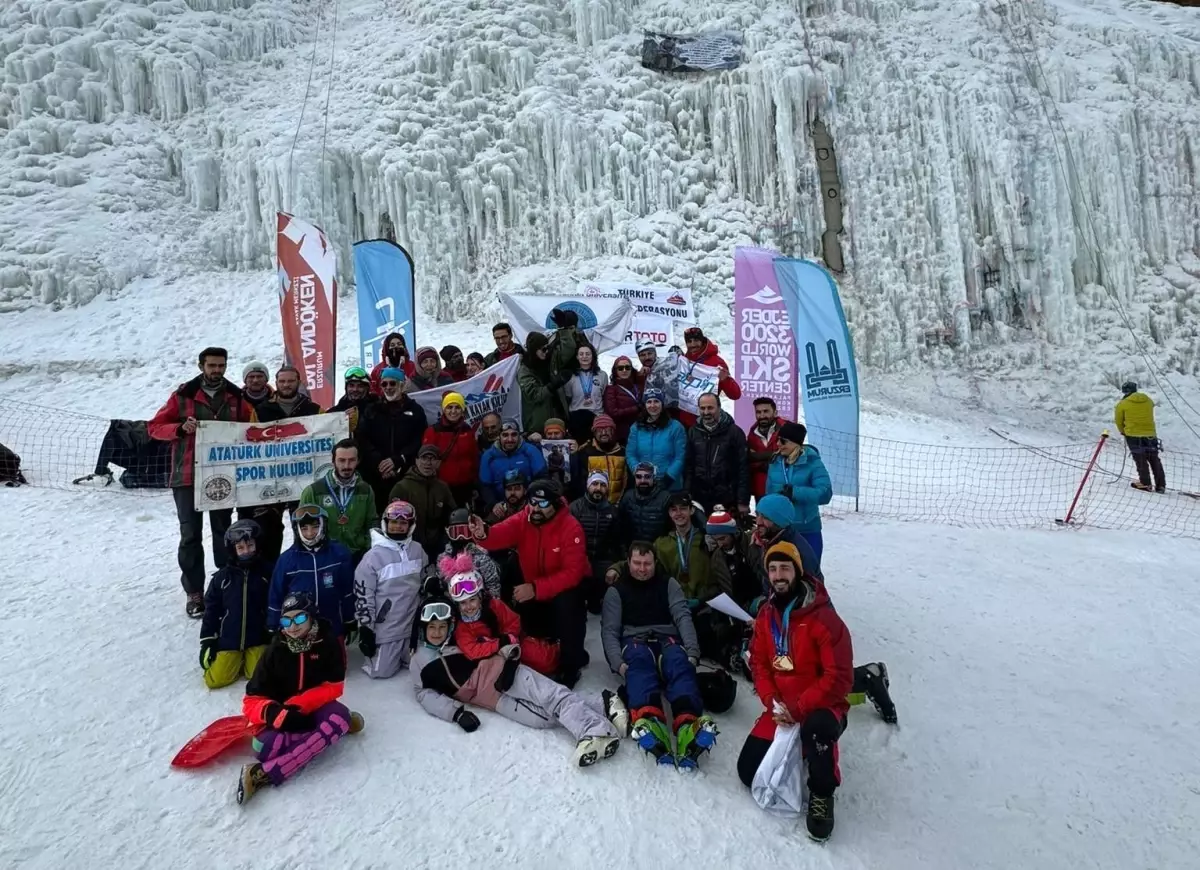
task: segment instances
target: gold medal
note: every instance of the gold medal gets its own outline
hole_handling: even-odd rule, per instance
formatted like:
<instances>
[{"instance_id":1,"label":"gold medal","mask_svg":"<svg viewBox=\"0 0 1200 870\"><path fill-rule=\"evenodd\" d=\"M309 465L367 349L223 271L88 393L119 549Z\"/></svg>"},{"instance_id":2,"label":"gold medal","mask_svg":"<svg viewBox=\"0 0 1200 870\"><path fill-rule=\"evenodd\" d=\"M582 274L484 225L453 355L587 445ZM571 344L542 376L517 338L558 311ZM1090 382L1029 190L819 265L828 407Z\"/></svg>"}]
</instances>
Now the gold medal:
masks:
<instances>
[{"instance_id":1,"label":"gold medal","mask_svg":"<svg viewBox=\"0 0 1200 870\"><path fill-rule=\"evenodd\" d=\"M789 672L793 671L794 667L792 660L788 655L775 656L774 662L774 666L777 671Z\"/></svg>"}]
</instances>

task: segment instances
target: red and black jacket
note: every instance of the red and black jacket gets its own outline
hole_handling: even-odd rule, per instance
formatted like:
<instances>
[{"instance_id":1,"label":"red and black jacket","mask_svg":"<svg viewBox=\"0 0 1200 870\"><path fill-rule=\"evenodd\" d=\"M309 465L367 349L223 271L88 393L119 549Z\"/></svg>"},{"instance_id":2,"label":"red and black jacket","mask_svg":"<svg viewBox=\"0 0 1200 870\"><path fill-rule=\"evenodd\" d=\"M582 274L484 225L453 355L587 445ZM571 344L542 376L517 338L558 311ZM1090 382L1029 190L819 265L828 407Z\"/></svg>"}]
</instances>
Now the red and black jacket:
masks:
<instances>
[{"instance_id":1,"label":"red and black jacket","mask_svg":"<svg viewBox=\"0 0 1200 870\"><path fill-rule=\"evenodd\" d=\"M479 477L480 453L474 431L464 420L456 424L448 424L440 420L426 429L421 444L430 444L438 448L441 456L441 465L437 476L450 487L464 487L475 483Z\"/></svg>"},{"instance_id":2,"label":"red and black jacket","mask_svg":"<svg viewBox=\"0 0 1200 870\"><path fill-rule=\"evenodd\" d=\"M341 697L346 673L346 652L327 620L318 620L320 639L308 650L299 654L289 650L284 635L278 634L267 649L247 684L242 713L253 723L274 727L274 723L265 721L267 708L273 704L291 705L308 714Z\"/></svg>"},{"instance_id":3,"label":"red and black jacket","mask_svg":"<svg viewBox=\"0 0 1200 870\"><path fill-rule=\"evenodd\" d=\"M150 438L171 443L171 470L169 486L173 488L193 486L195 436L184 433L180 427L190 417L200 421L250 422L254 407L244 396L240 389L228 381L224 381L221 390L211 397L202 389L203 376L198 376L177 389L146 425Z\"/></svg>"}]
</instances>

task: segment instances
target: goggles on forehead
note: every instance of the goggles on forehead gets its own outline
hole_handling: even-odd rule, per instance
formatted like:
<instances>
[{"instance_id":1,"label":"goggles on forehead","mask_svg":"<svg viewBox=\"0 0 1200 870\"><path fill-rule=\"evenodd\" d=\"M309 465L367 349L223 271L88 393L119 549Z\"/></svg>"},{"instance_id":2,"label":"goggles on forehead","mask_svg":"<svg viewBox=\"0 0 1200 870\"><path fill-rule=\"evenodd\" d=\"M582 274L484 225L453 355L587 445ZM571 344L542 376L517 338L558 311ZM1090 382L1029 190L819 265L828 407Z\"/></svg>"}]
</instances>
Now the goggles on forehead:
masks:
<instances>
[{"instance_id":1,"label":"goggles on forehead","mask_svg":"<svg viewBox=\"0 0 1200 870\"><path fill-rule=\"evenodd\" d=\"M450 595L453 600L458 601L470 597L479 593L481 588L480 583L474 578L468 577L451 581L449 588Z\"/></svg>"},{"instance_id":2,"label":"goggles on forehead","mask_svg":"<svg viewBox=\"0 0 1200 870\"><path fill-rule=\"evenodd\" d=\"M301 505L292 512L292 517L298 523L305 521L317 521L323 518L323 511L318 505Z\"/></svg>"}]
</instances>

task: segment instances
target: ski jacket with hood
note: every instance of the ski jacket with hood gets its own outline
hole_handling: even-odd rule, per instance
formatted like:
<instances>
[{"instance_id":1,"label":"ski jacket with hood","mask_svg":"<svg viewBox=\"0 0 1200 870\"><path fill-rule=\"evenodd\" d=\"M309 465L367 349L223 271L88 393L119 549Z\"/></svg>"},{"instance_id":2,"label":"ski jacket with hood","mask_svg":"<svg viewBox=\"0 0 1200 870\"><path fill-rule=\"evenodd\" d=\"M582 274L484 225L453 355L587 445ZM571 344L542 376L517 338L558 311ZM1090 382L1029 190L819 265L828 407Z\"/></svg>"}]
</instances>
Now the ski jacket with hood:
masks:
<instances>
[{"instance_id":1,"label":"ski jacket with hood","mask_svg":"<svg viewBox=\"0 0 1200 870\"><path fill-rule=\"evenodd\" d=\"M1134 392L1117 403L1114 414L1115 425L1121 435L1130 438L1157 438L1154 416L1154 401L1143 392Z\"/></svg>"},{"instance_id":2,"label":"ski jacket with hood","mask_svg":"<svg viewBox=\"0 0 1200 870\"><path fill-rule=\"evenodd\" d=\"M454 716L463 705L470 704L494 711L501 695L494 685L504 666L506 660L496 655L476 662L451 643L435 649L420 639L410 662L410 668L418 701L426 712L448 722L453 721Z\"/></svg>"},{"instance_id":3,"label":"ski jacket with hood","mask_svg":"<svg viewBox=\"0 0 1200 870\"><path fill-rule=\"evenodd\" d=\"M456 621L453 640L464 655L473 660L484 660L499 654L502 647L508 644L517 644L520 649L520 662L538 672L547 675L555 674L559 661L559 643L523 635L519 616L499 599L485 598L488 614L473 622L466 622L460 618Z\"/></svg>"},{"instance_id":4,"label":"ski jacket with hood","mask_svg":"<svg viewBox=\"0 0 1200 870\"><path fill-rule=\"evenodd\" d=\"M201 640L216 639L220 651L244 650L267 642L267 616L270 566L257 560L247 563L238 562L235 554L231 554L228 564L216 572L209 581L204 597L205 608L201 626Z\"/></svg>"},{"instance_id":5,"label":"ski jacket with hood","mask_svg":"<svg viewBox=\"0 0 1200 870\"><path fill-rule=\"evenodd\" d=\"M622 649L631 640L645 640L655 637L664 639L671 637L678 639L689 657L699 658L700 654L698 639L686 598L678 582L658 569L652 579L645 581L633 579L626 565L615 584L607 589L603 600L602 619L602 641L606 659L613 672L618 672L623 660Z\"/></svg>"},{"instance_id":6,"label":"ski jacket with hood","mask_svg":"<svg viewBox=\"0 0 1200 870\"><path fill-rule=\"evenodd\" d=\"M377 528L370 532L372 545L354 572L357 622L374 632L377 642L410 642L414 620L420 603L422 582L429 568L429 559L420 544L412 540L394 541Z\"/></svg>"},{"instance_id":7,"label":"ski jacket with hood","mask_svg":"<svg viewBox=\"0 0 1200 870\"><path fill-rule=\"evenodd\" d=\"M479 475L481 458L474 431L463 419L457 424L449 424L440 419L425 431L422 442L437 447L441 456L441 463L437 476L451 487L464 487L475 483Z\"/></svg>"},{"instance_id":8,"label":"ski jacket with hood","mask_svg":"<svg viewBox=\"0 0 1200 870\"><path fill-rule=\"evenodd\" d=\"M566 380L565 373L561 376L553 371L549 360L541 360L532 355L535 347L545 346L545 337L535 333L528 338L530 348L518 369L517 379L522 399L522 425L525 433L542 432L549 418L567 418L566 405L561 388Z\"/></svg>"},{"instance_id":9,"label":"ski jacket with hood","mask_svg":"<svg viewBox=\"0 0 1200 870\"><path fill-rule=\"evenodd\" d=\"M776 417L766 434L761 432L756 423L746 435L751 494L758 500L766 494L766 482L768 465L777 452L780 427L786 422L782 418Z\"/></svg>"},{"instance_id":10,"label":"ski jacket with hood","mask_svg":"<svg viewBox=\"0 0 1200 870\"><path fill-rule=\"evenodd\" d=\"M244 398L240 389L225 379L212 397L203 390L203 376L197 376L177 389L147 424L147 433L151 438L171 443L171 470L168 486L172 488L189 487L193 485L195 434L185 434L181 428L189 417L201 421L250 422L253 405Z\"/></svg>"},{"instance_id":11,"label":"ski jacket with hood","mask_svg":"<svg viewBox=\"0 0 1200 870\"><path fill-rule=\"evenodd\" d=\"M723 395L732 400L741 399L742 392L739 383L733 378L730 367L719 354L719 347L710 340L706 340L705 345L695 352L688 352L680 363L686 372L686 367L693 364L699 364L716 368L723 368L731 374L718 384L718 394ZM696 421L696 416L681 409L679 413L679 420L686 427L690 428Z\"/></svg>"},{"instance_id":12,"label":"ski jacket with hood","mask_svg":"<svg viewBox=\"0 0 1200 870\"><path fill-rule=\"evenodd\" d=\"M331 470L304 489L300 498L300 504L317 504L325 510L328 518L326 533L329 539L343 543L356 558L364 553L371 544L369 535L372 529L378 528L379 520L375 505L375 496L369 485L357 474L349 485L343 487Z\"/></svg>"},{"instance_id":13,"label":"ski jacket with hood","mask_svg":"<svg viewBox=\"0 0 1200 870\"><path fill-rule=\"evenodd\" d=\"M522 471L526 477L527 485L545 473L547 467L545 458L540 448L523 440L512 453L505 452L498 443L489 448L483 455L480 462L479 480L483 487L483 497L489 508L496 503L504 500L504 480L507 473L514 469Z\"/></svg>"},{"instance_id":14,"label":"ski jacket with hood","mask_svg":"<svg viewBox=\"0 0 1200 870\"><path fill-rule=\"evenodd\" d=\"M850 633L836 612L821 580L806 574L798 583L797 595L789 610L778 607L774 595L762 605L755 620L750 645L750 669L755 691L767 711L755 726L754 733L758 736L772 736L774 723L770 720L773 702L777 700L787 708L795 722L802 723L809 714L819 709L828 709L844 720L849 706L846 697L853 685L853 653ZM791 659L792 670L781 670L775 666L776 657L785 654ZM771 725L771 735L762 735L763 719ZM775 640L775 630L786 640L786 648Z\"/></svg>"},{"instance_id":15,"label":"ski jacket with hood","mask_svg":"<svg viewBox=\"0 0 1200 870\"><path fill-rule=\"evenodd\" d=\"M424 409L409 397L405 396L396 401L383 400L366 406L358 424L355 437L361 450L360 470L369 481L379 479L378 466L386 458L391 458L399 475L403 475L414 462L427 426L427 419Z\"/></svg>"},{"instance_id":16,"label":"ski jacket with hood","mask_svg":"<svg viewBox=\"0 0 1200 870\"><path fill-rule=\"evenodd\" d=\"M344 545L326 538L319 547L310 550L298 542L283 552L275 565L269 592L268 607L268 629L278 631L282 604L287 595L294 592L306 592L315 603L319 616L330 623L335 636L342 637L345 623L354 622L354 573L351 553Z\"/></svg>"},{"instance_id":17,"label":"ski jacket with hood","mask_svg":"<svg viewBox=\"0 0 1200 870\"><path fill-rule=\"evenodd\" d=\"M792 525L797 531L806 533L819 532L822 526L819 506L831 503L833 493L831 480L816 448L811 445L804 445L799 456L791 463L783 455L777 455L768 465L766 491L767 495L779 493L790 497L795 510L795 518Z\"/></svg>"},{"instance_id":18,"label":"ski jacket with hood","mask_svg":"<svg viewBox=\"0 0 1200 870\"><path fill-rule=\"evenodd\" d=\"M642 385L636 372L631 372L631 377L618 380L616 366L623 363L633 365L632 359L623 355L617 359L610 373L610 380L604 392L604 410L616 423L615 440L623 445L627 440L630 428L637 420L641 411Z\"/></svg>"},{"instance_id":19,"label":"ski jacket with hood","mask_svg":"<svg viewBox=\"0 0 1200 870\"><path fill-rule=\"evenodd\" d=\"M748 472L746 437L727 412L721 411L715 427L710 431L699 421L688 431L686 488L690 495L710 511L720 504L730 511L739 505L750 505L750 484Z\"/></svg>"},{"instance_id":20,"label":"ski jacket with hood","mask_svg":"<svg viewBox=\"0 0 1200 870\"><path fill-rule=\"evenodd\" d=\"M578 585L590 572L582 529L560 498L554 517L544 524L536 525L529 520L531 508L527 507L520 512L490 527L485 538L476 542L492 552L515 548L524 581L534 586L536 601L547 601Z\"/></svg>"},{"instance_id":21,"label":"ski jacket with hood","mask_svg":"<svg viewBox=\"0 0 1200 870\"><path fill-rule=\"evenodd\" d=\"M403 335L398 332L393 332L386 335L381 346L381 353L383 357L380 362L375 365L370 374L370 393L378 397L382 397L381 382L381 376L383 371L391 366L386 357L386 349L394 337L404 341ZM401 368L407 378L411 378L417 372L416 365L405 348L405 358Z\"/></svg>"},{"instance_id":22,"label":"ski jacket with hood","mask_svg":"<svg viewBox=\"0 0 1200 870\"><path fill-rule=\"evenodd\" d=\"M247 684L242 712L251 723L271 725L265 718L269 704L283 704L297 707L304 713L310 713L341 697L346 671L346 655L344 647L337 634L326 620L318 619L319 639L306 651L297 653L290 650L283 634L276 635L268 647Z\"/></svg>"},{"instance_id":23,"label":"ski jacket with hood","mask_svg":"<svg viewBox=\"0 0 1200 870\"><path fill-rule=\"evenodd\" d=\"M661 484L665 477L670 477L669 491L681 491L684 485L687 444L687 434L679 421L672 419L664 412L653 423L644 416L631 428L626 449L626 463L629 468L635 469L640 462L649 462L655 466L657 478Z\"/></svg>"}]
</instances>

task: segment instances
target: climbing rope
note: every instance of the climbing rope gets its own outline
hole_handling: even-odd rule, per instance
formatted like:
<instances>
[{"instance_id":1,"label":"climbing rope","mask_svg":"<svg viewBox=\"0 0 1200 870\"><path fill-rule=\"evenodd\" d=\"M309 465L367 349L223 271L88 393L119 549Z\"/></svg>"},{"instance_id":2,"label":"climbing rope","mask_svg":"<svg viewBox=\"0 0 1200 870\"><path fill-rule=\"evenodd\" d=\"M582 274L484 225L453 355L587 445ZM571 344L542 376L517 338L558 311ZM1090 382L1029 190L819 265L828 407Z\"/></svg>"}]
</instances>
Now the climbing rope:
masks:
<instances>
[{"instance_id":1,"label":"climbing rope","mask_svg":"<svg viewBox=\"0 0 1200 870\"><path fill-rule=\"evenodd\" d=\"M333 7L333 33L331 41L329 68L326 91L320 163L321 179L321 216L324 227L329 225L325 211L326 195L326 181L330 174L325 171L325 159L328 128L330 100L334 82L335 57L338 32L338 20L339 2L335 0Z\"/></svg>"},{"instance_id":2,"label":"climbing rope","mask_svg":"<svg viewBox=\"0 0 1200 870\"><path fill-rule=\"evenodd\" d=\"M310 56L308 76L300 113L297 123L288 157L287 172L289 201L288 206L289 211L294 210L294 198L295 184L293 170L293 158L304 117L308 100L310 95L318 47L323 11L319 8L313 39L313 46Z\"/></svg>"}]
</instances>

